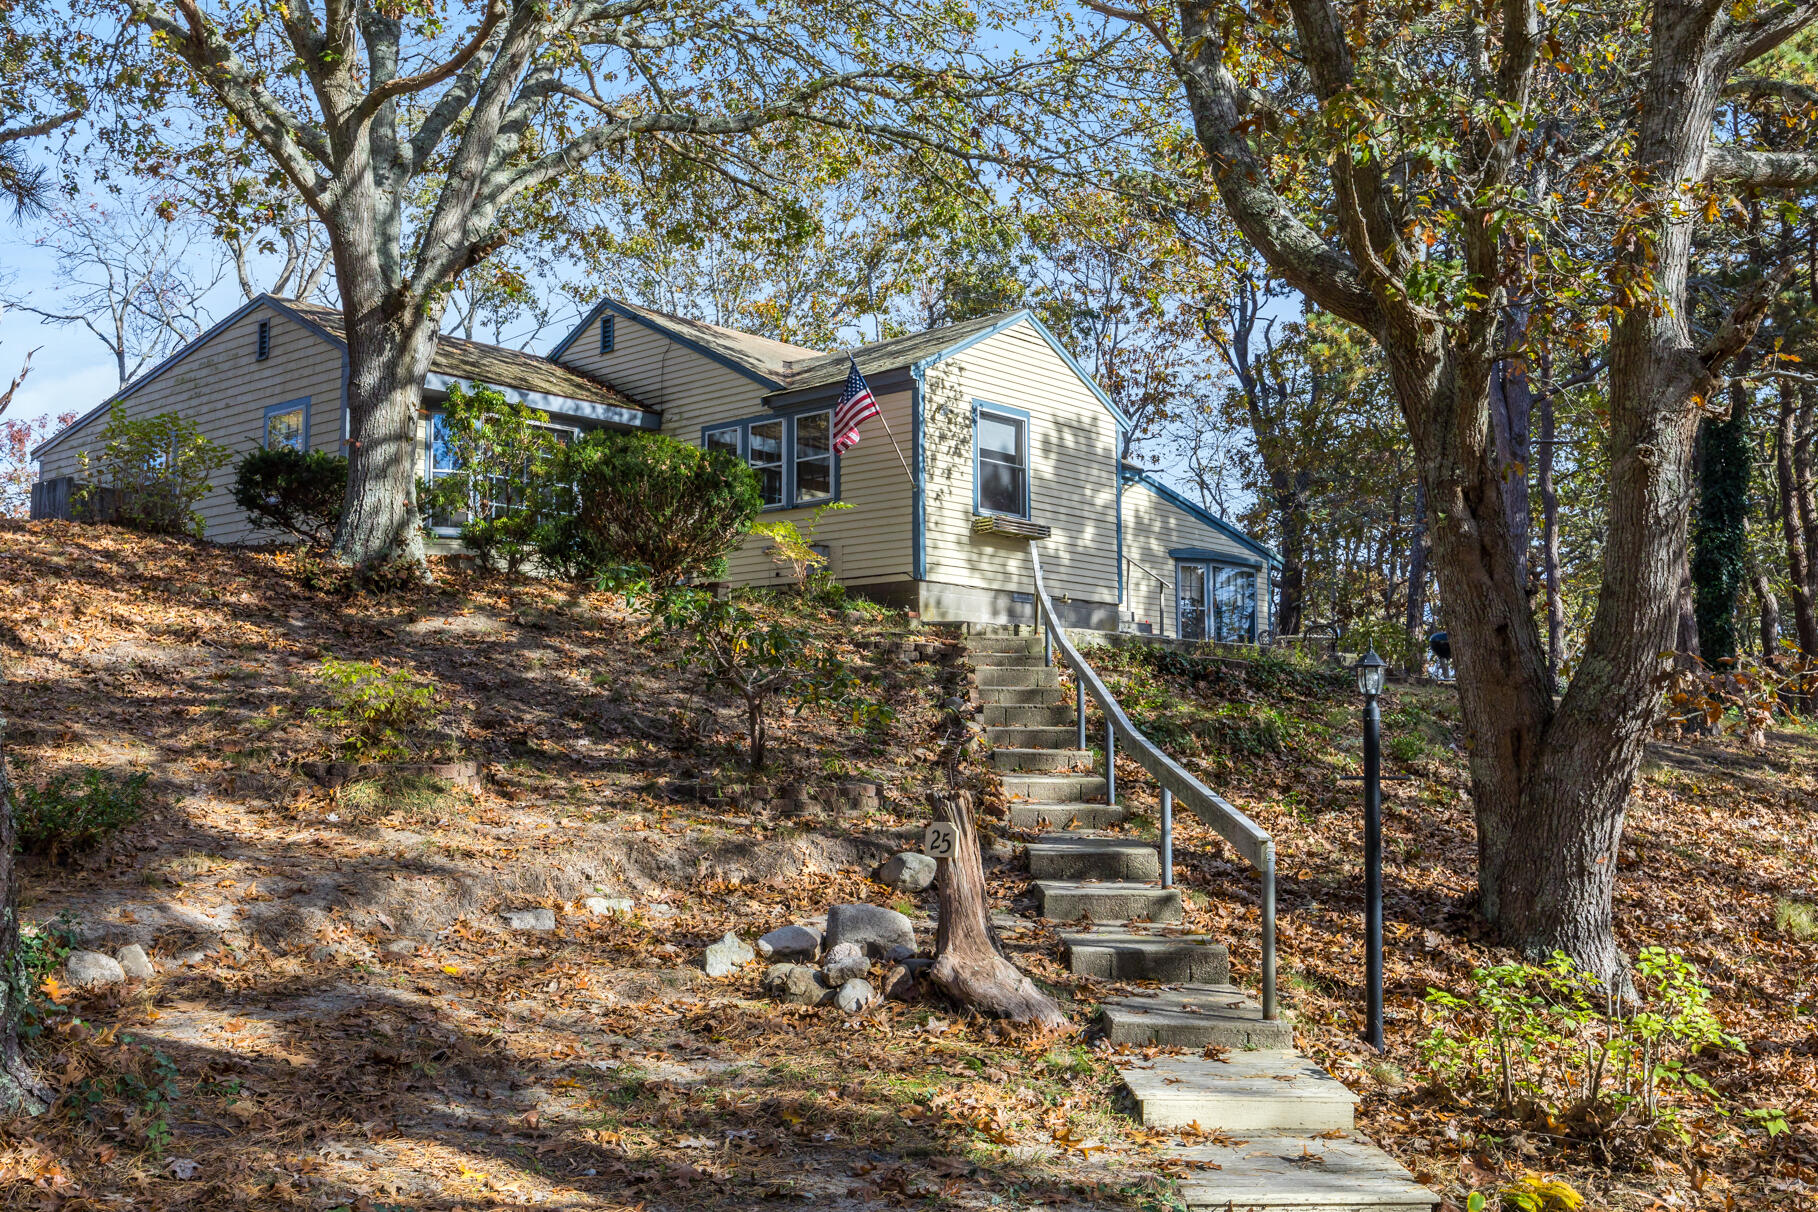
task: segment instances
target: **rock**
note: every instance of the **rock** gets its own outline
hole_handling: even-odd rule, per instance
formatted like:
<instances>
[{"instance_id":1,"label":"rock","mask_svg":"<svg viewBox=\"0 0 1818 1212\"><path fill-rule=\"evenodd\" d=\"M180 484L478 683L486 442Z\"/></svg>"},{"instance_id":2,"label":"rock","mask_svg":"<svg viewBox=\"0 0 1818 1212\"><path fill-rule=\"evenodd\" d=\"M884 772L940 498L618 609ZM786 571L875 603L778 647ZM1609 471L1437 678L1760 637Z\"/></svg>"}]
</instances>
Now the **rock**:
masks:
<instances>
[{"instance_id":1,"label":"rock","mask_svg":"<svg viewBox=\"0 0 1818 1212\"><path fill-rule=\"evenodd\" d=\"M389 955L405 957L413 956L420 945L416 940L400 938L388 941L382 946L382 950Z\"/></svg>"},{"instance_id":2,"label":"rock","mask_svg":"<svg viewBox=\"0 0 1818 1212\"><path fill-rule=\"evenodd\" d=\"M877 991L865 980L856 978L847 981L840 986L834 998L835 1005L846 1014L855 1015L875 1004L878 999Z\"/></svg>"},{"instance_id":3,"label":"rock","mask_svg":"<svg viewBox=\"0 0 1818 1212\"><path fill-rule=\"evenodd\" d=\"M892 946L901 945L913 949L916 945L912 923L906 916L888 908L861 903L834 906L829 911L824 939L829 950L843 942L856 942L870 955L882 957Z\"/></svg>"},{"instance_id":4,"label":"rock","mask_svg":"<svg viewBox=\"0 0 1818 1212\"><path fill-rule=\"evenodd\" d=\"M127 977L136 980L148 980L155 976L155 969L142 947L137 944L129 944L116 951L116 960Z\"/></svg>"},{"instance_id":5,"label":"rock","mask_svg":"<svg viewBox=\"0 0 1818 1212\"><path fill-rule=\"evenodd\" d=\"M831 992L824 980L822 973L807 965L780 963L770 966L763 979L763 986L766 992L789 1004L802 1005L819 1005Z\"/></svg>"},{"instance_id":6,"label":"rock","mask_svg":"<svg viewBox=\"0 0 1818 1212\"><path fill-rule=\"evenodd\" d=\"M926 855L913 852L904 852L896 855L879 867L874 877L877 881L895 890L910 893L921 893L933 883L937 870L937 862Z\"/></svg>"},{"instance_id":7,"label":"rock","mask_svg":"<svg viewBox=\"0 0 1818 1212\"><path fill-rule=\"evenodd\" d=\"M174 958L176 964L183 967L193 967L205 962L208 957L209 951L200 948L186 950L177 954Z\"/></svg>"},{"instance_id":8,"label":"rock","mask_svg":"<svg viewBox=\"0 0 1818 1212\"><path fill-rule=\"evenodd\" d=\"M66 974L69 984L76 986L92 986L109 985L123 982L127 978L122 965L112 957L100 952L84 950L75 950L68 955L66 963Z\"/></svg>"},{"instance_id":9,"label":"rock","mask_svg":"<svg viewBox=\"0 0 1818 1212\"><path fill-rule=\"evenodd\" d=\"M870 970L870 961L861 946L852 942L843 942L829 949L823 963L823 971L830 986L838 987L850 980L867 976Z\"/></svg>"},{"instance_id":10,"label":"rock","mask_svg":"<svg viewBox=\"0 0 1818 1212\"><path fill-rule=\"evenodd\" d=\"M511 929L523 931L553 931L556 927L556 919L553 910L545 908L504 912L502 916Z\"/></svg>"},{"instance_id":11,"label":"rock","mask_svg":"<svg viewBox=\"0 0 1818 1212\"><path fill-rule=\"evenodd\" d=\"M586 898L583 902L584 907L593 914L603 916L619 913L631 913L634 904L630 898L592 896Z\"/></svg>"},{"instance_id":12,"label":"rock","mask_svg":"<svg viewBox=\"0 0 1818 1212\"><path fill-rule=\"evenodd\" d=\"M703 965L708 977L718 977L728 975L744 964L754 959L756 954L752 947L732 933L728 933L719 941L706 948Z\"/></svg>"},{"instance_id":13,"label":"rock","mask_svg":"<svg viewBox=\"0 0 1818 1212\"><path fill-rule=\"evenodd\" d=\"M822 940L821 932L813 927L796 924L791 924L773 930L759 938L756 943L757 955L778 961L811 960L820 952Z\"/></svg>"},{"instance_id":14,"label":"rock","mask_svg":"<svg viewBox=\"0 0 1818 1212\"><path fill-rule=\"evenodd\" d=\"M888 949L881 958L887 964L900 964L914 957L917 953L915 948L899 944Z\"/></svg>"},{"instance_id":15,"label":"rock","mask_svg":"<svg viewBox=\"0 0 1818 1212\"><path fill-rule=\"evenodd\" d=\"M897 964L889 969L882 981L882 994L885 999L904 1002L913 1002L919 1000L920 992L914 974L910 968L901 964Z\"/></svg>"}]
</instances>

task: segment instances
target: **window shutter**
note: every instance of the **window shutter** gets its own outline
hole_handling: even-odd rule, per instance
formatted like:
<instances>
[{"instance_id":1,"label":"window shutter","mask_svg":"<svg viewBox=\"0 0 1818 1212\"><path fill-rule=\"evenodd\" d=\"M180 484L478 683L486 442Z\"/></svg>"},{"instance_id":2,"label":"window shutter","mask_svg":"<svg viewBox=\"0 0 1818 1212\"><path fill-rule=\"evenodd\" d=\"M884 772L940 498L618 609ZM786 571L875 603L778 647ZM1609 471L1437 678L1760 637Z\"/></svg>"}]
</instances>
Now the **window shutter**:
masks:
<instances>
[{"instance_id":1,"label":"window shutter","mask_svg":"<svg viewBox=\"0 0 1818 1212\"><path fill-rule=\"evenodd\" d=\"M270 320L260 320L257 326L257 337L256 360L266 360L270 353Z\"/></svg>"},{"instance_id":2,"label":"window shutter","mask_svg":"<svg viewBox=\"0 0 1818 1212\"><path fill-rule=\"evenodd\" d=\"M600 329L600 352L606 353L613 351L615 340L615 317L609 314L602 317Z\"/></svg>"}]
</instances>

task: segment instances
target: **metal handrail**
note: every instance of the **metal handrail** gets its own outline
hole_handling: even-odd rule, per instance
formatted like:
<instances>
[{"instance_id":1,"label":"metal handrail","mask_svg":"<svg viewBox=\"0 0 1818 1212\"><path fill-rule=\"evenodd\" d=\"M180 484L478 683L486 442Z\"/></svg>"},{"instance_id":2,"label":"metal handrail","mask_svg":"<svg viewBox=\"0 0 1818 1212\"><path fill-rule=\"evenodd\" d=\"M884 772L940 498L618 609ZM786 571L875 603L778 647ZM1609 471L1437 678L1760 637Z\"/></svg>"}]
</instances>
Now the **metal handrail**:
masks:
<instances>
[{"instance_id":1,"label":"metal handrail","mask_svg":"<svg viewBox=\"0 0 1818 1212\"><path fill-rule=\"evenodd\" d=\"M1161 612L1157 621L1159 636L1166 637L1172 584L1164 576L1147 568L1132 557L1125 555L1125 562L1135 569L1140 571L1155 581L1159 585ZM1132 597L1134 601L1134 591Z\"/></svg>"},{"instance_id":2,"label":"metal handrail","mask_svg":"<svg viewBox=\"0 0 1818 1212\"><path fill-rule=\"evenodd\" d=\"M1070 642L1046 591L1039 556L1030 544L1037 622L1042 627L1044 663L1052 666L1056 649L1075 677L1079 749L1085 750L1085 699L1088 693L1099 706L1105 720L1107 803L1115 803L1115 764L1118 737L1122 735L1129 755L1149 772L1161 789L1162 827L1161 866L1163 887L1173 886L1172 817L1174 799L1179 796L1200 819L1223 837L1260 873L1262 910L1262 1016L1270 1021L1279 1017L1276 981L1276 891L1274 846L1271 836L1177 763L1138 730L1101 679Z\"/></svg>"}]
</instances>

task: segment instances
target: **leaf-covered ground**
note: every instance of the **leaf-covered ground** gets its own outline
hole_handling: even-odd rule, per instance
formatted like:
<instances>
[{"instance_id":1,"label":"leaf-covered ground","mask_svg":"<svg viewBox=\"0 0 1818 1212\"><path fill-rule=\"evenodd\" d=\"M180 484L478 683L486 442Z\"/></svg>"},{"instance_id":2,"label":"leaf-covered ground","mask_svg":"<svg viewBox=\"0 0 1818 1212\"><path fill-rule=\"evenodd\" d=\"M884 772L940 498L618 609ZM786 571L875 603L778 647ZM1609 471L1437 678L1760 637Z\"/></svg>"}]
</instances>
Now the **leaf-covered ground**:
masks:
<instances>
[{"instance_id":1,"label":"leaf-covered ground","mask_svg":"<svg viewBox=\"0 0 1818 1212\"><path fill-rule=\"evenodd\" d=\"M348 597L292 558L57 524L0 526L0 648L15 775L33 785L79 767L151 772L151 811L104 848L66 866L27 860L24 918L97 946L140 941L161 968L155 980L88 993L50 985L34 1053L61 1101L50 1115L0 1125L0 1206L28 1208L588 1209L1169 1207L1168 1135L1143 1133L1122 1113L1107 1055L1085 1035L1039 1040L924 1005L889 1004L860 1019L777 1005L759 993L760 965L712 980L697 965L704 944L861 899L927 912L865 878L878 859L917 842L926 791L943 785L941 703L956 671L932 646L903 659L904 619L803 614L897 714L885 727L859 729L844 712L784 718L774 738L776 767L757 780L742 773L742 715L669 666L616 599L548 585L476 581L451 568L420 594ZM1145 724L1275 834L1282 857L1282 963L1303 1043L1363 1095L1362 1127L1453 1202L1529 1170L1555 1171L1607 1207L1813 1207L1814 948L1773 928L1775 898L1811 901L1812 738L1788 733L1759 756L1720 740L1661 747L1638 796L1622 867L1620 926L1629 949L1659 941L1698 962L1749 1054L1713 1064L1710 1076L1736 1105L1783 1107L1792 1129L1773 1139L1744 1130L1617 1159L1553 1142L1426 1087L1415 1056L1427 986L1461 988L1473 966L1507 957L1481 939L1468 905L1473 840L1447 694L1437 687L1396 691L1387 710L1393 765L1388 804L1391 1054L1383 1064L1357 1047L1360 900L1354 693L1340 677L1241 664L1199 682L1105 654ZM421 756L479 758L488 776L476 795L420 780L319 785L305 767L335 753L320 664L325 657L402 667L435 684L440 704ZM1255 986L1255 883L1214 836L1183 820L1176 846L1193 922L1229 938L1240 982ZM1065 975L1047 925L1008 930L1009 949L1083 1021L1103 987ZM991 888L1004 914L1028 911L1024 876L993 861ZM555 932L507 930L502 910L553 909ZM1138 806L1152 805L1138 769L1123 764L1119 782ZM588 896L630 898L630 914L590 912Z\"/></svg>"},{"instance_id":2,"label":"leaf-covered ground","mask_svg":"<svg viewBox=\"0 0 1818 1212\"><path fill-rule=\"evenodd\" d=\"M1618 1132L1601 1139L1489 1112L1482 1098L1437 1087L1420 1063L1420 1042L1430 1032L1429 989L1466 992L1474 969L1518 958L1487 940L1473 908L1475 845L1455 699L1444 686L1391 686L1384 703L1386 1057L1362 1046L1363 902L1360 703L1350 674L1235 662L1200 666L1195 675L1103 647L1091 652L1140 723L1274 836L1280 856L1280 960L1286 998L1298 1016L1301 1043L1362 1096L1358 1124L1424 1181L1460 1203L1471 1189L1495 1190L1536 1171L1560 1175L1599 1208L1818 1208L1818 938L1801 941L1775 924L1777 902L1818 903L1818 735L1806 730L1776 731L1762 752L1725 737L1661 740L1653 746L1631 807L1619 864L1616 927L1628 953L1659 945L1694 962L1713 993L1713 1009L1747 1051L1708 1053L1693 1066L1713 1084L1728 1115L1704 1113L1686 1140ZM1187 818L1177 823L1176 852L1196 924L1228 938L1239 973L1256 972L1258 916L1251 877L1209 831ZM1771 1137L1738 1114L1760 1108L1781 1109L1791 1130ZM1137 769L1120 767L1120 791L1155 812Z\"/></svg>"},{"instance_id":3,"label":"leaf-covered ground","mask_svg":"<svg viewBox=\"0 0 1818 1212\"><path fill-rule=\"evenodd\" d=\"M1076 1039L1040 1040L966 1021L939 1007L890 1004L859 1020L764 999L758 963L721 980L700 971L701 948L731 929L748 936L849 900L923 908L865 878L878 860L918 841L926 790L943 785L939 704L954 666L901 656L904 619L806 615L896 715L870 731L830 712L782 719L763 778L744 774L742 714L669 666L616 599L547 585L476 582L451 568L426 592L372 598L309 588L314 572L290 558L54 523L0 527L0 637L15 776L30 784L79 768L151 771L153 809L105 848L68 867L27 861L23 917L92 947L141 942L161 969L155 980L88 993L53 985L35 1055L62 1100L52 1114L0 1127L0 1206L21 1207L470 1209L543 1206L585 1208L1145 1206L1166 1183L1144 1159L1160 1145L1112 1113L1109 1066ZM334 755L322 658L380 661L433 682L441 703L421 756L481 758L488 780L477 796L424 783L317 785L303 767ZM499 913L540 906L556 912L555 932L509 931ZM582 903L591 895L631 899L631 913L594 914ZM1042 931L1009 936L1039 966ZM841 793L869 783L882 791L874 809Z\"/></svg>"}]
</instances>

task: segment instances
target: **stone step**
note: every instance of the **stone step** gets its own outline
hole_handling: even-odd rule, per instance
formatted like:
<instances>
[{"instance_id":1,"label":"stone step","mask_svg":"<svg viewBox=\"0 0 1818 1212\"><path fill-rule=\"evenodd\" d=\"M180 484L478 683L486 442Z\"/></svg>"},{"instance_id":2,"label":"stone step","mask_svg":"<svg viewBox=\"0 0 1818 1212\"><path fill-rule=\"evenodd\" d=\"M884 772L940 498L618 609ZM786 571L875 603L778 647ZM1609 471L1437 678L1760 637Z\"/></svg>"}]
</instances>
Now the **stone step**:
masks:
<instances>
[{"instance_id":1,"label":"stone step","mask_svg":"<svg viewBox=\"0 0 1818 1212\"><path fill-rule=\"evenodd\" d=\"M1128 922L1133 921L1169 922L1181 920L1182 904L1179 888L1161 888L1158 884L1134 882L1086 882L1037 880L1032 883L1040 900L1042 917L1058 921Z\"/></svg>"},{"instance_id":2,"label":"stone step","mask_svg":"<svg viewBox=\"0 0 1818 1212\"><path fill-rule=\"evenodd\" d=\"M1100 1019L1111 1044L1175 1046L1196 1049L1214 1045L1236 1049L1264 1049L1287 1050L1293 1047L1292 1023L1286 1019L1263 1020L1260 1005L1230 985L1203 986L1195 985L1167 989L1150 996L1128 996L1109 999L1100 1005Z\"/></svg>"},{"instance_id":3,"label":"stone step","mask_svg":"<svg viewBox=\"0 0 1818 1212\"><path fill-rule=\"evenodd\" d=\"M1032 652L971 652L968 657L976 669L999 668L1021 668L1042 667L1046 665L1040 650Z\"/></svg>"},{"instance_id":4,"label":"stone step","mask_svg":"<svg viewBox=\"0 0 1818 1212\"><path fill-rule=\"evenodd\" d=\"M1407 1170L1377 1147L1359 1138L1330 1139L1282 1134L1169 1149L1165 1156L1209 1164L1206 1168L1189 1169L1179 1181L1178 1191L1188 1209L1239 1209L1254 1212L1433 1212L1440 1202L1436 1195L1414 1182Z\"/></svg>"},{"instance_id":5,"label":"stone step","mask_svg":"<svg viewBox=\"0 0 1818 1212\"><path fill-rule=\"evenodd\" d=\"M1106 781L1102 776L1087 774L1023 774L1009 772L1001 775L1000 779L1005 795L1014 801L1026 801L1034 803L1068 804L1096 800L1102 806L1107 790Z\"/></svg>"},{"instance_id":6,"label":"stone step","mask_svg":"<svg viewBox=\"0 0 1818 1212\"><path fill-rule=\"evenodd\" d=\"M1120 824L1126 819L1127 811L1123 806L1100 803L1070 802L1014 802L1009 807L1009 824L1016 829L1042 829L1065 828L1093 829L1106 828Z\"/></svg>"},{"instance_id":7,"label":"stone step","mask_svg":"<svg viewBox=\"0 0 1818 1212\"><path fill-rule=\"evenodd\" d=\"M1180 984L1225 985L1230 983L1229 955L1226 946L1209 937L1197 935L1172 936L1108 930L1061 935L1072 973L1119 981L1149 981Z\"/></svg>"},{"instance_id":8,"label":"stone step","mask_svg":"<svg viewBox=\"0 0 1818 1212\"><path fill-rule=\"evenodd\" d=\"M1012 705L1065 705L1071 710L1071 697L1064 697L1058 686L992 686L982 685L978 688L979 702L986 707Z\"/></svg>"},{"instance_id":9,"label":"stone step","mask_svg":"<svg viewBox=\"0 0 1818 1212\"><path fill-rule=\"evenodd\" d=\"M1050 749L1073 749L1078 739L1076 727L1020 725L1004 725L1000 726L986 726L986 737L995 748Z\"/></svg>"},{"instance_id":10,"label":"stone step","mask_svg":"<svg viewBox=\"0 0 1818 1212\"><path fill-rule=\"evenodd\" d=\"M1060 687L1057 669L1037 664L1030 667L989 667L976 670L979 688L1044 688L1057 693Z\"/></svg>"},{"instance_id":11,"label":"stone step","mask_svg":"<svg viewBox=\"0 0 1818 1212\"><path fill-rule=\"evenodd\" d=\"M962 625L961 632L968 645L1018 640L1040 642L1039 632L1034 624L980 623L967 623Z\"/></svg>"},{"instance_id":12,"label":"stone step","mask_svg":"<svg viewBox=\"0 0 1818 1212\"><path fill-rule=\"evenodd\" d=\"M1119 1073L1138 1106L1142 1124L1152 1127L1183 1127L1197 1123L1202 1130L1233 1133L1284 1132L1312 1134L1354 1128L1357 1096L1315 1063L1294 1051L1264 1050L1234 1050L1215 1060L1197 1056L1166 1056L1147 1061L1118 1065Z\"/></svg>"},{"instance_id":13,"label":"stone step","mask_svg":"<svg viewBox=\"0 0 1818 1212\"><path fill-rule=\"evenodd\" d=\"M1049 748L994 748L990 755L994 769L1009 772L1066 772L1091 770L1093 754L1088 750Z\"/></svg>"},{"instance_id":14,"label":"stone step","mask_svg":"<svg viewBox=\"0 0 1818 1212\"><path fill-rule=\"evenodd\" d=\"M1160 878L1159 856L1155 847L1131 839L1062 833L1046 835L1026 846L1025 851L1031 876L1036 879L1077 880L1083 879L1153 881Z\"/></svg>"},{"instance_id":15,"label":"stone step","mask_svg":"<svg viewBox=\"0 0 1818 1212\"><path fill-rule=\"evenodd\" d=\"M981 707L981 721L987 728L1017 726L1063 727L1075 733L1076 716L1074 706L1066 703L1024 704L992 704Z\"/></svg>"}]
</instances>

